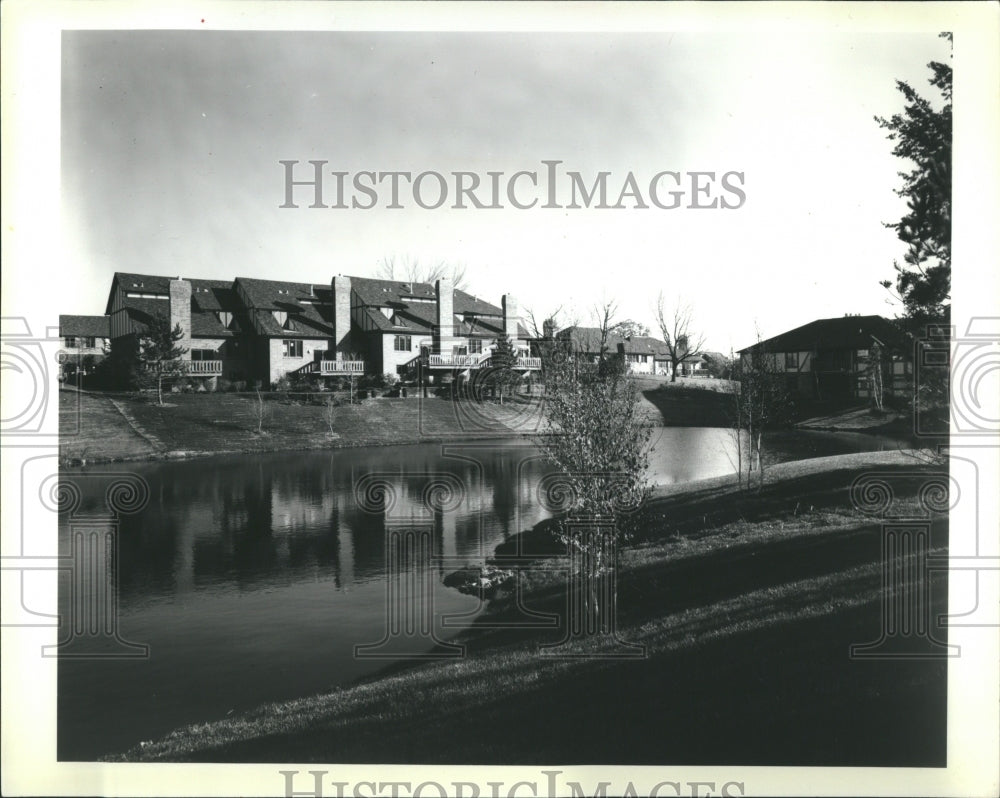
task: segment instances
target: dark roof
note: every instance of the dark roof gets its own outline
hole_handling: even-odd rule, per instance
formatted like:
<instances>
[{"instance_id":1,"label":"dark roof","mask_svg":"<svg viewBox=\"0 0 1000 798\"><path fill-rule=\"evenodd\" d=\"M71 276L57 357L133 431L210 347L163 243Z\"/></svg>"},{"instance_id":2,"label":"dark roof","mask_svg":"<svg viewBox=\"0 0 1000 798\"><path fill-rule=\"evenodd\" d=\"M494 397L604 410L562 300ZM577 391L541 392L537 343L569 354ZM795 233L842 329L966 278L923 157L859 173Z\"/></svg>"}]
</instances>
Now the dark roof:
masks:
<instances>
[{"instance_id":1,"label":"dark roof","mask_svg":"<svg viewBox=\"0 0 1000 798\"><path fill-rule=\"evenodd\" d=\"M408 298L428 299L436 300L436 290L434 285L429 283L412 283L395 280L385 280L356 277L350 277L352 288L364 305L384 307L411 306L422 306L428 303L408 301ZM501 308L458 289L453 289L453 309L456 314L472 313L479 315L502 316Z\"/></svg>"},{"instance_id":2,"label":"dark roof","mask_svg":"<svg viewBox=\"0 0 1000 798\"><path fill-rule=\"evenodd\" d=\"M109 316L59 315L59 330L60 336L80 336L100 338L108 338L110 335Z\"/></svg>"},{"instance_id":3,"label":"dark roof","mask_svg":"<svg viewBox=\"0 0 1000 798\"><path fill-rule=\"evenodd\" d=\"M743 352L761 349L771 352L800 351L815 351L837 349L860 349L870 347L873 336L890 349L905 349L905 335L893 322L878 315L863 316L848 316L820 319L739 350Z\"/></svg>"},{"instance_id":4,"label":"dark roof","mask_svg":"<svg viewBox=\"0 0 1000 798\"><path fill-rule=\"evenodd\" d=\"M310 284L237 277L235 285L241 285L251 306L251 310L265 335L279 337L326 337L335 335L333 313L332 292L327 284ZM282 311L288 313L286 326L282 326L273 315L273 311Z\"/></svg>"},{"instance_id":5,"label":"dark roof","mask_svg":"<svg viewBox=\"0 0 1000 798\"><path fill-rule=\"evenodd\" d=\"M612 333L607 336L606 344L608 353L616 353L620 344L626 354L645 354L657 357L665 357L668 351L664 342L650 336L633 336L626 338ZM572 326L558 332L557 337L569 339L582 352L595 354L600 351L601 332L600 328L590 327Z\"/></svg>"},{"instance_id":6,"label":"dark roof","mask_svg":"<svg viewBox=\"0 0 1000 798\"><path fill-rule=\"evenodd\" d=\"M247 322L231 281L193 278L183 278L191 284L191 337L228 338L245 328ZM141 331L155 314L169 314L169 305L164 300L145 297L129 297L127 292L138 292L168 297L171 277L118 272L113 278L123 290L122 300L136 332ZM217 314L224 311L233 314L234 320L227 328ZM109 310L111 301L109 296Z\"/></svg>"},{"instance_id":7,"label":"dark roof","mask_svg":"<svg viewBox=\"0 0 1000 798\"><path fill-rule=\"evenodd\" d=\"M252 313L265 335L288 337L334 336L333 295L330 281L312 284L238 277L234 282L186 278L192 285L192 337L228 337L241 330L253 328L247 314ZM431 334L436 323L436 290L433 284L350 277L352 288L376 329L386 333ZM494 337L502 333L502 308L457 289L453 292L454 328L456 335ZM129 291L169 296L170 276L117 272L114 279L125 293ZM143 327L154 313L167 311L162 299L122 297L130 317L138 328ZM232 312L234 319L229 330L220 323L217 312ZM286 311L289 318L284 328L274 317L271 311ZM238 298L237 286L241 286L251 306L246 310ZM395 324L380 311L383 306L394 310ZM528 338L528 329L519 324L518 337Z\"/></svg>"}]
</instances>

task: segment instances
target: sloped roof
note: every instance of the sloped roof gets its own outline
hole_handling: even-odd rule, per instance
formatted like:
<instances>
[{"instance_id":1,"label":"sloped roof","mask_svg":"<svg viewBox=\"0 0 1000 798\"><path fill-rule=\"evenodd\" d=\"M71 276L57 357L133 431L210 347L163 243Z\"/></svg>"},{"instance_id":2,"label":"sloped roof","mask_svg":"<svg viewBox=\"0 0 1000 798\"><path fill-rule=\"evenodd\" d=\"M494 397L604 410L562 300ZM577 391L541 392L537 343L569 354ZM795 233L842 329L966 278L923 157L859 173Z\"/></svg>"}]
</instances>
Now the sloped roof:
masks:
<instances>
[{"instance_id":1,"label":"sloped roof","mask_svg":"<svg viewBox=\"0 0 1000 798\"><path fill-rule=\"evenodd\" d=\"M650 336L633 336L626 338L616 334L609 333L606 340L606 345L608 353L617 353L620 344L626 354L647 354L655 357L666 356L668 351L664 342ZM555 336L565 339L569 339L578 350L589 354L596 354L600 352L601 332L600 328L590 327L572 326L559 331Z\"/></svg>"},{"instance_id":2,"label":"sloped roof","mask_svg":"<svg viewBox=\"0 0 1000 798\"><path fill-rule=\"evenodd\" d=\"M231 281L193 278L183 278L191 284L191 336L219 338L231 337L246 327L246 320ZM160 299L127 296L130 291L169 297L171 277L118 272L113 278L123 290L122 300L135 331L141 331L155 314L169 315L169 304ZM233 314L234 320L230 327L223 325L217 314L224 311ZM109 296L109 310L111 301Z\"/></svg>"},{"instance_id":3,"label":"sloped roof","mask_svg":"<svg viewBox=\"0 0 1000 798\"><path fill-rule=\"evenodd\" d=\"M68 315L59 315L59 336L79 336L101 338L108 338L110 334L109 316Z\"/></svg>"},{"instance_id":4,"label":"sloped roof","mask_svg":"<svg viewBox=\"0 0 1000 798\"><path fill-rule=\"evenodd\" d=\"M242 287L257 321L266 336L301 337L331 336L335 334L331 290L326 284L311 284L238 277L235 283ZM286 326L282 326L273 315L273 311L282 311L288 314Z\"/></svg>"},{"instance_id":5,"label":"sloped roof","mask_svg":"<svg viewBox=\"0 0 1000 798\"><path fill-rule=\"evenodd\" d=\"M352 288L364 305L396 307L400 306L419 307L427 303L418 301L414 302L410 298L436 300L436 289L432 283L415 283L393 280L385 280L356 277L350 277ZM453 309L456 314L472 313L479 315L502 316L502 308L458 289L453 289Z\"/></svg>"},{"instance_id":6,"label":"sloped roof","mask_svg":"<svg viewBox=\"0 0 1000 798\"><path fill-rule=\"evenodd\" d=\"M817 320L739 350L740 353L761 349L771 352L832 350L837 349L861 349L870 347L873 336L889 349L902 349L906 347L905 335L893 322L879 315L845 316Z\"/></svg>"}]
</instances>

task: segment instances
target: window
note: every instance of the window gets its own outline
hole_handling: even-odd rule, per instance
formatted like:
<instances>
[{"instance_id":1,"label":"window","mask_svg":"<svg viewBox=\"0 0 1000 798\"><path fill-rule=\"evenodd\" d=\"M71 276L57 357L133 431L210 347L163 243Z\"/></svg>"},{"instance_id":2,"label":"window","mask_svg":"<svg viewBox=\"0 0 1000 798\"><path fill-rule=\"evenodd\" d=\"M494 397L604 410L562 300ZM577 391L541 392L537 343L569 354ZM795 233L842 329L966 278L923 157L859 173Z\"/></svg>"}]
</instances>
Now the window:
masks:
<instances>
[{"instance_id":1,"label":"window","mask_svg":"<svg viewBox=\"0 0 1000 798\"><path fill-rule=\"evenodd\" d=\"M220 311L215 314L222 325L228 328L232 321L232 312Z\"/></svg>"},{"instance_id":2,"label":"window","mask_svg":"<svg viewBox=\"0 0 1000 798\"><path fill-rule=\"evenodd\" d=\"M65 339L65 348L78 348L77 338L73 336L66 336Z\"/></svg>"},{"instance_id":3,"label":"window","mask_svg":"<svg viewBox=\"0 0 1000 798\"><path fill-rule=\"evenodd\" d=\"M411 336L405 335L397 335L394 339L394 351L408 352L411 351L412 345Z\"/></svg>"},{"instance_id":4,"label":"window","mask_svg":"<svg viewBox=\"0 0 1000 798\"><path fill-rule=\"evenodd\" d=\"M303 346L301 340L290 340L286 339L282 341L283 347L283 356L287 358L301 358L303 354Z\"/></svg>"},{"instance_id":5,"label":"window","mask_svg":"<svg viewBox=\"0 0 1000 798\"><path fill-rule=\"evenodd\" d=\"M799 366L799 352L786 352L784 356L785 358L785 370L797 370Z\"/></svg>"},{"instance_id":6,"label":"window","mask_svg":"<svg viewBox=\"0 0 1000 798\"><path fill-rule=\"evenodd\" d=\"M480 339L470 339L468 349L470 354L481 354L483 350L483 341Z\"/></svg>"},{"instance_id":7,"label":"window","mask_svg":"<svg viewBox=\"0 0 1000 798\"><path fill-rule=\"evenodd\" d=\"M96 344L95 337L84 337L81 339L81 348L95 348Z\"/></svg>"},{"instance_id":8,"label":"window","mask_svg":"<svg viewBox=\"0 0 1000 798\"><path fill-rule=\"evenodd\" d=\"M216 350L206 349L192 349L190 353L192 361L206 361L219 359Z\"/></svg>"},{"instance_id":9,"label":"window","mask_svg":"<svg viewBox=\"0 0 1000 798\"><path fill-rule=\"evenodd\" d=\"M287 324L288 314L286 311L282 311L272 310L272 315L279 325L283 327Z\"/></svg>"}]
</instances>

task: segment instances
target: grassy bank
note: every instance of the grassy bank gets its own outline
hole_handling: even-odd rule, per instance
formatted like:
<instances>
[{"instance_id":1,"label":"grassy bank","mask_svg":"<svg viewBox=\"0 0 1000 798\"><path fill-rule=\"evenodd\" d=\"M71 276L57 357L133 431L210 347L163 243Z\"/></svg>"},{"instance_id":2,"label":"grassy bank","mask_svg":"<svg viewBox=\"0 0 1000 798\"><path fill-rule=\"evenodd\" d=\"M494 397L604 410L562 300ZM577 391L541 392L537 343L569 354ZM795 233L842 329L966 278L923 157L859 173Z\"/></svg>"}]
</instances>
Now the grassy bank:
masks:
<instances>
[{"instance_id":1,"label":"grassy bank","mask_svg":"<svg viewBox=\"0 0 1000 798\"><path fill-rule=\"evenodd\" d=\"M761 493L743 494L725 479L660 491L647 506L644 537L622 552L618 609L620 638L647 648L642 659L600 658L616 650L612 640L594 637L573 643L562 652L588 656L557 659L542 648L559 640L560 632L495 626L524 619L512 600L495 600L488 615L461 638L467 647L465 658L396 669L364 683L309 698L264 706L248 714L186 728L127 752L123 759L181 761L399 762L513 764L631 763L943 766L945 755L945 663L939 660L851 660L848 647L880 637L882 563L880 523L852 508L847 491L857 474L874 470L892 476L902 515L920 512L914 498L923 465L899 453L836 457L775 468ZM526 576L525 606L535 612L565 613L565 579L556 568L540 566ZM947 519L933 518L933 548L946 550ZM947 591L943 583L934 583L935 616Z\"/></svg>"},{"instance_id":2,"label":"grassy bank","mask_svg":"<svg viewBox=\"0 0 1000 798\"><path fill-rule=\"evenodd\" d=\"M535 430L536 405L522 401L469 403L440 398L377 398L333 408L292 398L273 397L264 402L265 417L258 433L258 400L254 394L168 394L162 407L154 400L125 395L91 394L66 390L60 391L60 458L65 465L101 462L193 456L208 454L387 445L467 437L507 436Z\"/></svg>"}]
</instances>

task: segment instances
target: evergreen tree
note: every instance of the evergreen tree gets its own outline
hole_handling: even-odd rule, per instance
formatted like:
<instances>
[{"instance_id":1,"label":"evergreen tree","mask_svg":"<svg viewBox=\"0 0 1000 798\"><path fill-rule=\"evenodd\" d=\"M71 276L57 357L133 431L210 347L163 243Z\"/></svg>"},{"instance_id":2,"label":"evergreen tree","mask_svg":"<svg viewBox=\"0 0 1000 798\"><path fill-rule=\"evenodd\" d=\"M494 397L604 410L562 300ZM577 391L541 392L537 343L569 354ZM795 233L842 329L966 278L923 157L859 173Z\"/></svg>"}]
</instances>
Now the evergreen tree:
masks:
<instances>
[{"instance_id":1,"label":"evergreen tree","mask_svg":"<svg viewBox=\"0 0 1000 798\"><path fill-rule=\"evenodd\" d=\"M168 319L161 314L155 314L139 338L138 359L144 370L145 375L156 383L158 402L162 406L162 386L164 378L184 374L184 365L181 357L187 352L186 348L176 345L185 335L178 323L171 329Z\"/></svg>"}]
</instances>

